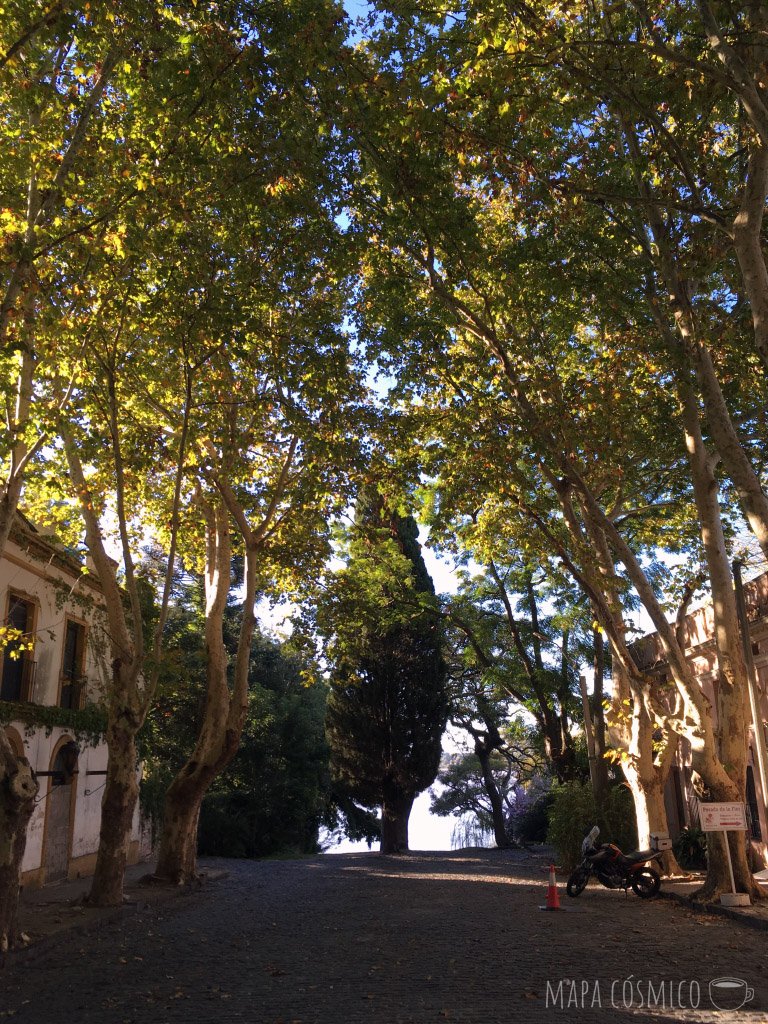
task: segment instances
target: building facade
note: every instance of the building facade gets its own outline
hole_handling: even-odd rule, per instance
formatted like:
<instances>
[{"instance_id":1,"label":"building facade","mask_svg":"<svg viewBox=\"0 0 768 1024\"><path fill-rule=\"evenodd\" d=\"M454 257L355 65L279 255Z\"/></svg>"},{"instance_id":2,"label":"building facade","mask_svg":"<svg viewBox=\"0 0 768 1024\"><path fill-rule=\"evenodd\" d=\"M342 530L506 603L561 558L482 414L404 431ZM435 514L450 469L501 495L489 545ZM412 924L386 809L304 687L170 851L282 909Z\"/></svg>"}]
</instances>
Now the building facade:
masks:
<instances>
[{"instance_id":1,"label":"building facade","mask_svg":"<svg viewBox=\"0 0 768 1024\"><path fill-rule=\"evenodd\" d=\"M751 722L748 737L749 750L748 755L746 812L749 836L755 855L755 862L768 866L768 816L765 793L761 782L756 745L758 741L768 744L768 572L743 586L756 679L757 722ZM687 616L682 627L686 658L693 668L702 690L710 702L716 722L718 679L718 663L714 635L714 619L712 605L705 605ZM670 834L674 840L683 827L698 825L698 799L690 766L690 746L682 740L677 751L677 758L666 787L665 798ZM633 652L640 667L653 674L663 677L668 676L668 665L657 633L642 638L633 645Z\"/></svg>"},{"instance_id":2,"label":"building facade","mask_svg":"<svg viewBox=\"0 0 768 1024\"><path fill-rule=\"evenodd\" d=\"M20 517L0 561L0 622L9 629L0 653L0 722L16 751L27 758L41 783L35 810L30 822L22 871L22 884L31 887L93 874L98 843L108 750L102 737L103 717L99 709L109 668L103 600L96 578L84 571L79 559L40 535L31 523ZM150 854L149 831L142 826L138 807L134 817L129 849L129 863L134 863Z\"/></svg>"}]
</instances>

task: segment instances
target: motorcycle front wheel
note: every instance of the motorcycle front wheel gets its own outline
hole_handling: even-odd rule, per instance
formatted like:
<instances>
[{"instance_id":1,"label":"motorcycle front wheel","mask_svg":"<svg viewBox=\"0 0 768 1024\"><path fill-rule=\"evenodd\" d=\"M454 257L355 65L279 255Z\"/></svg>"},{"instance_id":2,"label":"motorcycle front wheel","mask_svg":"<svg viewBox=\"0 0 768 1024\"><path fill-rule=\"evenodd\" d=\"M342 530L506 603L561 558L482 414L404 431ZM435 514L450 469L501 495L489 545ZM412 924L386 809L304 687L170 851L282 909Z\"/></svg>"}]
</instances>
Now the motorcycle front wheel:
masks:
<instances>
[{"instance_id":1,"label":"motorcycle front wheel","mask_svg":"<svg viewBox=\"0 0 768 1024\"><path fill-rule=\"evenodd\" d=\"M650 898L655 896L659 890L661 881L659 874L652 868L647 867L638 870L632 874L630 883L633 890L640 898Z\"/></svg>"},{"instance_id":2,"label":"motorcycle front wheel","mask_svg":"<svg viewBox=\"0 0 768 1024\"><path fill-rule=\"evenodd\" d=\"M566 892L569 897L578 897L585 888L588 882L590 874L589 870L583 867L577 867L568 879L566 886Z\"/></svg>"}]
</instances>

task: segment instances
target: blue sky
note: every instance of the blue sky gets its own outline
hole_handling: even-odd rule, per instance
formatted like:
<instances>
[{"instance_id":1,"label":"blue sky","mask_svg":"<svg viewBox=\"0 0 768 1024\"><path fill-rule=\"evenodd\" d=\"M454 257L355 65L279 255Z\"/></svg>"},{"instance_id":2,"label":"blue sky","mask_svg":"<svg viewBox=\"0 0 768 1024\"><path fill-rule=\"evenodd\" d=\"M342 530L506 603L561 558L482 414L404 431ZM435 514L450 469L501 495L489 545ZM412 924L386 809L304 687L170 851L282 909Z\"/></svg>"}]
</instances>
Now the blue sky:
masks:
<instances>
[{"instance_id":1,"label":"blue sky","mask_svg":"<svg viewBox=\"0 0 768 1024\"><path fill-rule=\"evenodd\" d=\"M367 14L368 8L367 0L344 0L344 7L350 17L355 18Z\"/></svg>"}]
</instances>

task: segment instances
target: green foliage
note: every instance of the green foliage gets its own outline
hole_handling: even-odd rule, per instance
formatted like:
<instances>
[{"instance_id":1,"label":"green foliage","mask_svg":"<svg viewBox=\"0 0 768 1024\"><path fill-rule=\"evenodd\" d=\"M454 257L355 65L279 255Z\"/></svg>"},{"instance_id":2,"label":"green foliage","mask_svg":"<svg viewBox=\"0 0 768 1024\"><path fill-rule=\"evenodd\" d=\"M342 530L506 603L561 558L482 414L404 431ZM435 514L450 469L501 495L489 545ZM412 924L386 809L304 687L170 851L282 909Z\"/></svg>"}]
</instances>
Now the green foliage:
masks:
<instances>
[{"instance_id":1,"label":"green foliage","mask_svg":"<svg viewBox=\"0 0 768 1024\"><path fill-rule=\"evenodd\" d=\"M442 632L433 589L416 540L415 520L388 509L378 491L373 487L360 496L354 529L348 539L348 565L333 578L318 616L327 640L326 652L332 664L327 726L333 775L356 801L369 808L382 804L385 789L412 796L429 786L437 774L447 710L445 671L441 650Z\"/></svg>"},{"instance_id":2,"label":"green foliage","mask_svg":"<svg viewBox=\"0 0 768 1024\"><path fill-rule=\"evenodd\" d=\"M491 804L485 787L480 762L474 753L469 752L452 758L438 774L437 781L442 787L441 791L433 794L430 809L431 813L444 817L451 815L458 817L468 813L474 814L483 830L491 833L493 828ZM494 750L489 757L491 773L504 803L514 802L514 791L517 781L511 770L510 762L500 751Z\"/></svg>"},{"instance_id":3,"label":"green foliage","mask_svg":"<svg viewBox=\"0 0 768 1024\"><path fill-rule=\"evenodd\" d=\"M318 828L326 807L328 785L328 752L324 737L325 689L321 683L306 685L307 665L285 645L256 633L253 641L249 674L248 714L238 754L208 792L200 814L199 852L228 856L262 856L289 851L312 852L317 848ZM165 791L194 744L203 710L205 690L205 660L197 588L185 587L185 604L175 603L170 617L167 656L162 668L159 697L139 737L146 768L141 790L142 805L157 832L162 820ZM236 643L239 608L231 607L227 612L225 633L230 646Z\"/></svg>"},{"instance_id":4,"label":"green foliage","mask_svg":"<svg viewBox=\"0 0 768 1024\"><path fill-rule=\"evenodd\" d=\"M508 840L518 839L518 809L526 800L526 793L523 787L534 779L541 780L546 766L539 737L534 730L517 717L511 721L503 731L492 736L474 727L475 750L450 758L437 776L442 791L433 793L430 811L440 816L452 815L456 816L473 815L478 834L495 835L491 790L495 788L501 803L504 831ZM486 758L490 780L486 777L483 762ZM494 739L498 741L498 746L489 746Z\"/></svg>"},{"instance_id":5,"label":"green foliage","mask_svg":"<svg viewBox=\"0 0 768 1024\"><path fill-rule=\"evenodd\" d=\"M707 864L707 836L702 830L694 826L684 827L673 843L673 850L680 866L686 869L695 869L706 870Z\"/></svg>"},{"instance_id":6,"label":"green foliage","mask_svg":"<svg viewBox=\"0 0 768 1024\"><path fill-rule=\"evenodd\" d=\"M580 852L583 838L592 826L597 824L601 831L601 841L614 843L626 851L636 849L637 837L633 804L629 790L624 785L611 788L606 808L602 813L597 810L591 785L574 782L553 785L547 836L547 841L555 847L559 864L569 872L581 859Z\"/></svg>"},{"instance_id":7,"label":"green foliage","mask_svg":"<svg viewBox=\"0 0 768 1024\"><path fill-rule=\"evenodd\" d=\"M320 683L308 687L302 682L299 664L276 648L262 652L255 669L260 681L254 683L249 698L249 711L238 754L207 795L200 816L199 849L200 854L255 857L284 853L311 853L317 851L318 831L323 808L328 753L324 735L325 689Z\"/></svg>"},{"instance_id":8,"label":"green foliage","mask_svg":"<svg viewBox=\"0 0 768 1024\"><path fill-rule=\"evenodd\" d=\"M514 817L514 838L523 843L543 843L547 841L549 825L549 814L554 798L552 793L548 792L540 796Z\"/></svg>"},{"instance_id":9,"label":"green foliage","mask_svg":"<svg viewBox=\"0 0 768 1024\"><path fill-rule=\"evenodd\" d=\"M346 838L354 842L367 841L370 846L381 837L381 820L378 815L357 804L349 792L339 780L331 780L330 788L323 813L321 825L327 831L323 841L323 849L329 849Z\"/></svg>"},{"instance_id":10,"label":"green foliage","mask_svg":"<svg viewBox=\"0 0 768 1024\"><path fill-rule=\"evenodd\" d=\"M506 718L512 703L526 710L536 721L543 748L556 775L563 780L579 776L580 769L570 724L579 717L577 666L584 653L584 620L587 616L581 600L558 578L556 587L549 572L535 571L520 558L515 539L498 523L494 537L482 540L489 568L477 576L461 570L459 593L447 604L449 669L452 686L451 722L471 732L479 720L493 733ZM474 525L459 518L452 526L444 520L439 533L476 559L482 556ZM496 549L491 558L488 548L492 543Z\"/></svg>"},{"instance_id":11,"label":"green foliage","mask_svg":"<svg viewBox=\"0 0 768 1024\"><path fill-rule=\"evenodd\" d=\"M94 746L103 741L107 722L105 710L94 704L89 704L84 708L79 710L25 703L2 701L0 705L0 723L7 724L16 721L24 722L25 730L30 734L38 728L43 728L48 736L55 727L64 728L74 736L76 740Z\"/></svg>"}]
</instances>

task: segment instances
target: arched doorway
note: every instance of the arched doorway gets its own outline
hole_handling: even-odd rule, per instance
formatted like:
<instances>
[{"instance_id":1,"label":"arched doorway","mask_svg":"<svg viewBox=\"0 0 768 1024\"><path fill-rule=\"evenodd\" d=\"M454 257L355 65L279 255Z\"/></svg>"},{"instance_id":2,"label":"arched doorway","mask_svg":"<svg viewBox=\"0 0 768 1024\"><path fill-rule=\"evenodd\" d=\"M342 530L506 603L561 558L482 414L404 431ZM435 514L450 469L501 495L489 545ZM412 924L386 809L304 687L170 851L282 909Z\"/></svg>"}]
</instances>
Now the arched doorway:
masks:
<instances>
[{"instance_id":1,"label":"arched doorway","mask_svg":"<svg viewBox=\"0 0 768 1024\"><path fill-rule=\"evenodd\" d=\"M77 770L77 747L69 737L65 737L60 740L55 749L51 760L46 812L44 848L45 883L66 879L68 871L75 797L75 788L72 782Z\"/></svg>"}]
</instances>

